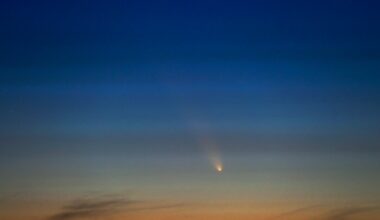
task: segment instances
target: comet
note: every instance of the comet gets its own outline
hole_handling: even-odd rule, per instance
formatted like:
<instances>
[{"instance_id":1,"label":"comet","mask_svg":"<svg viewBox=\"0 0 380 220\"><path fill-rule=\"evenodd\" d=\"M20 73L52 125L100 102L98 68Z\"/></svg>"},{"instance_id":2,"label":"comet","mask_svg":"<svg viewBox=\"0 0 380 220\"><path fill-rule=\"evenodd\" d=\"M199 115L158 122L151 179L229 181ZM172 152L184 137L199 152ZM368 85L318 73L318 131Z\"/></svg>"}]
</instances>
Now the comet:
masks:
<instances>
[{"instance_id":1,"label":"comet","mask_svg":"<svg viewBox=\"0 0 380 220\"><path fill-rule=\"evenodd\" d=\"M211 164L214 168L217 173L222 173L223 169L224 169L223 164L219 153L215 148L211 151L209 151L209 160Z\"/></svg>"},{"instance_id":2,"label":"comet","mask_svg":"<svg viewBox=\"0 0 380 220\"><path fill-rule=\"evenodd\" d=\"M201 121L193 121L192 126L194 132L197 140L199 144L205 152L210 163L214 170L219 174L223 172L224 168L219 149L219 147L214 137L211 135L209 126L208 124Z\"/></svg>"}]
</instances>

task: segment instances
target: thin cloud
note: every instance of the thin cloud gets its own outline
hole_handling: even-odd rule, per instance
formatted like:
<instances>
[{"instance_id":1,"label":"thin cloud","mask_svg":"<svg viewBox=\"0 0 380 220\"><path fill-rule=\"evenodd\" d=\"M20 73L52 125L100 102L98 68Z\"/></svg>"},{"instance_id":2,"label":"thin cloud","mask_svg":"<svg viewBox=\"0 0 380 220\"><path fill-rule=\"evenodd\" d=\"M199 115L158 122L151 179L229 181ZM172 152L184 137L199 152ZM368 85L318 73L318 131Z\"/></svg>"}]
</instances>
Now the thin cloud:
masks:
<instances>
[{"instance_id":1,"label":"thin cloud","mask_svg":"<svg viewBox=\"0 0 380 220\"><path fill-rule=\"evenodd\" d=\"M117 212L123 207L133 204L137 203L137 201L129 200L121 198L88 198L84 199L76 200L67 205L63 207L62 211L50 217L49 220L69 220L74 219L89 218L97 216L102 216Z\"/></svg>"},{"instance_id":2,"label":"thin cloud","mask_svg":"<svg viewBox=\"0 0 380 220\"><path fill-rule=\"evenodd\" d=\"M325 219L326 220L347 220L351 217L355 215L366 213L368 212L380 210L380 207L378 206L368 206L366 207L355 207L345 208L333 211L331 211Z\"/></svg>"},{"instance_id":3,"label":"thin cloud","mask_svg":"<svg viewBox=\"0 0 380 220\"><path fill-rule=\"evenodd\" d=\"M319 208L324 207L321 205L310 205L312 206L307 206L303 207L293 210L283 213L271 219L283 219L289 217L306 212Z\"/></svg>"},{"instance_id":4,"label":"thin cloud","mask_svg":"<svg viewBox=\"0 0 380 220\"><path fill-rule=\"evenodd\" d=\"M71 202L63 207L61 211L49 217L48 220L65 220L88 219L93 219L99 217L108 217L116 213L123 212L129 212L150 210L167 209L181 207L185 205L181 203L176 204L154 205L149 205L145 202L116 197L97 197L95 198L89 198L76 200Z\"/></svg>"},{"instance_id":5,"label":"thin cloud","mask_svg":"<svg viewBox=\"0 0 380 220\"><path fill-rule=\"evenodd\" d=\"M173 204L161 205L153 206L139 207L131 209L128 210L130 211L138 211L153 210L166 209L177 208L185 206L185 204L181 203L177 203L179 204Z\"/></svg>"}]
</instances>

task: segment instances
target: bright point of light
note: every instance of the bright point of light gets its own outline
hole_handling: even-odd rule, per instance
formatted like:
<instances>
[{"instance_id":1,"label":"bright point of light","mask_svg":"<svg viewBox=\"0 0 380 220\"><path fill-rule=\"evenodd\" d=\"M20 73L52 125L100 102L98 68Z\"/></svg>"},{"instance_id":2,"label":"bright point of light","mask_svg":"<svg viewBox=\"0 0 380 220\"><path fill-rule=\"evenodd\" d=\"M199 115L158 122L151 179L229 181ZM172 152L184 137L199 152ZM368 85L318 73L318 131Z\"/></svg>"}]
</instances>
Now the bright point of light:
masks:
<instances>
[{"instance_id":1,"label":"bright point of light","mask_svg":"<svg viewBox=\"0 0 380 220\"><path fill-rule=\"evenodd\" d=\"M223 170L223 169L222 165L218 165L215 167L218 172L222 172Z\"/></svg>"}]
</instances>

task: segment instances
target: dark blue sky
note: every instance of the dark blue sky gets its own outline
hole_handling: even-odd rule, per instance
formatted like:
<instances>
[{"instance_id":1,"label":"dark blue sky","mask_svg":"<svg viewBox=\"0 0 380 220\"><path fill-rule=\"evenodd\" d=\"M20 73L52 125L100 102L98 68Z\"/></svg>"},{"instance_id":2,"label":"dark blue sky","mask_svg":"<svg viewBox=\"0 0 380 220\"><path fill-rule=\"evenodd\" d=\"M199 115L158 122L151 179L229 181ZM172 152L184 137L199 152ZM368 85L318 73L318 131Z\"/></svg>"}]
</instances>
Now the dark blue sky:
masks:
<instances>
[{"instance_id":1,"label":"dark blue sky","mask_svg":"<svg viewBox=\"0 0 380 220\"><path fill-rule=\"evenodd\" d=\"M296 79L325 80L326 77L336 81L345 78L365 78L371 82L377 73L369 66L369 72L364 75L345 65L360 62L378 61L379 57L379 46L380 32L378 26L378 3L374 1L134 1L66 1L62 2L40 1L2 1L1 6L1 54L2 84L15 83L69 83L117 81L156 82L163 78L169 78L179 82L216 81L254 81L258 78L278 79L287 81ZM305 68L328 68L333 72L323 71L316 75L307 71L294 72L288 67L281 73L277 70L251 71L237 70L232 72L227 70L231 62L238 65L242 62L251 64L252 68L256 66L273 67L276 62L294 63ZM76 69L81 69L81 74L77 73ZM61 69L69 70L62 74ZM331 69L342 67L347 69Z\"/></svg>"},{"instance_id":2,"label":"dark blue sky","mask_svg":"<svg viewBox=\"0 0 380 220\"><path fill-rule=\"evenodd\" d=\"M43 152L46 145L78 136L85 142L104 134L105 143L114 138L117 146L125 140L124 135L132 135L139 144L139 136L153 135L151 142L164 139L165 146L179 144L174 140L181 139L190 150L193 143L188 133L190 120L206 120L226 143L240 142L238 149L250 149L252 140L263 139L261 148L281 142L286 145L309 149L316 145L323 149L338 148L358 149L377 150L376 137L379 131L380 38L378 3L373 1L63 1L3 1L0 8L1 36L0 71L1 121L0 130L5 142L22 148L8 147L14 151L23 151L23 144L14 143L15 138L25 140Z\"/></svg>"}]
</instances>

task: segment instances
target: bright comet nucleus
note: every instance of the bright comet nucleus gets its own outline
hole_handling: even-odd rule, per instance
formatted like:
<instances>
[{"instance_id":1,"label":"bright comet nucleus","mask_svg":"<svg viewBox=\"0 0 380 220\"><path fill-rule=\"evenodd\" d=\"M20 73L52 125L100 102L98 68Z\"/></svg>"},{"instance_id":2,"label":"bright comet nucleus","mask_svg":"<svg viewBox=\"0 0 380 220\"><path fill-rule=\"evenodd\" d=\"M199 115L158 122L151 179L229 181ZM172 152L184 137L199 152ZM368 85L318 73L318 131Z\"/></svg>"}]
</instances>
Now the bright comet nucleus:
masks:
<instances>
[{"instance_id":1,"label":"bright comet nucleus","mask_svg":"<svg viewBox=\"0 0 380 220\"><path fill-rule=\"evenodd\" d=\"M222 172L223 170L223 166L220 164L215 167L215 168L217 171L218 172Z\"/></svg>"}]
</instances>

